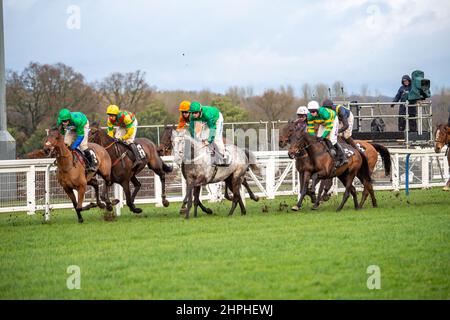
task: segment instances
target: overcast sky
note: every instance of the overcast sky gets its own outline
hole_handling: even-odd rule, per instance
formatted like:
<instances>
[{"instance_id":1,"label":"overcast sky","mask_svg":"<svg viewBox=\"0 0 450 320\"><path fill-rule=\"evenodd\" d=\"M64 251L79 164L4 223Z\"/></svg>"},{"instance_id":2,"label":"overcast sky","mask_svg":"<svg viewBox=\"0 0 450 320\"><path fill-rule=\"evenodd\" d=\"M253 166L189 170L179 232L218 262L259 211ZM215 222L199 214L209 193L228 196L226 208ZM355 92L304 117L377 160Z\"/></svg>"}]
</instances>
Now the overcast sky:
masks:
<instances>
[{"instance_id":1,"label":"overcast sky","mask_svg":"<svg viewBox=\"0 0 450 320\"><path fill-rule=\"evenodd\" d=\"M374 94L375 89L392 97L400 85L401 76L420 68L432 82L432 88L450 84L450 0L417 1L407 0L383 1L345 0L340 1L260 0L163 0L4 0L6 69L21 70L31 61L46 63L62 62L73 67L91 81L99 80L115 71L126 72L141 69L146 72L148 82L160 89L199 90L205 88L221 92L234 85L253 87L257 93L267 88L290 84L299 92L301 85L306 82L312 83L323 82L330 85L336 80L343 80L348 93L359 92L363 84L367 84Z\"/></svg>"}]
</instances>

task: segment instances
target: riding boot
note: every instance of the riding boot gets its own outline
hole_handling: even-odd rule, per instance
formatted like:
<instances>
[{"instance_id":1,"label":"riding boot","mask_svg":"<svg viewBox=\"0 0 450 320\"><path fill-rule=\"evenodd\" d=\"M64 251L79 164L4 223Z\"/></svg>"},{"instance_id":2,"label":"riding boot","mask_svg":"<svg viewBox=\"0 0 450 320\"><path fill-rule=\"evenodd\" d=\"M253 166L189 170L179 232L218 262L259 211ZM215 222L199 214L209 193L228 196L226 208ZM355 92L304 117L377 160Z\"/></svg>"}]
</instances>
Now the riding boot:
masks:
<instances>
[{"instance_id":1,"label":"riding boot","mask_svg":"<svg viewBox=\"0 0 450 320\"><path fill-rule=\"evenodd\" d=\"M89 149L88 149L84 151L84 155L85 155L87 161L86 166L86 171L91 172L95 172L96 170L93 158L91 153Z\"/></svg>"},{"instance_id":2,"label":"riding boot","mask_svg":"<svg viewBox=\"0 0 450 320\"><path fill-rule=\"evenodd\" d=\"M134 155L135 159L134 163L132 167L133 169L141 165L142 163L141 157L137 148L136 144L132 143L129 145Z\"/></svg>"},{"instance_id":3,"label":"riding boot","mask_svg":"<svg viewBox=\"0 0 450 320\"><path fill-rule=\"evenodd\" d=\"M334 146L337 154L336 165L334 166L339 167L348 162L348 161L346 158L345 153L341 145L337 142Z\"/></svg>"}]
</instances>

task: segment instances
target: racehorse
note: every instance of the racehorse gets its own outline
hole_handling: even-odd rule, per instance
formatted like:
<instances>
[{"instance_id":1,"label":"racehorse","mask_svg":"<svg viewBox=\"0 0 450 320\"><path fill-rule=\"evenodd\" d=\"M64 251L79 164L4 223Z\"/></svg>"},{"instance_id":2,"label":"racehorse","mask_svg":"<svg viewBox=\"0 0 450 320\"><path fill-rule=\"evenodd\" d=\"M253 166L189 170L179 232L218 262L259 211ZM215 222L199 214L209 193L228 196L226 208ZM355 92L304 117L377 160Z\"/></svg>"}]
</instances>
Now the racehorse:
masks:
<instances>
[{"instance_id":1,"label":"racehorse","mask_svg":"<svg viewBox=\"0 0 450 320\"><path fill-rule=\"evenodd\" d=\"M94 151L98 162L96 165L96 171L85 174L85 168L82 162L84 161L82 157L78 151L72 151L64 144L64 137L60 132L60 128L50 130L48 135L44 143L44 149L56 155L56 163L58 168L57 177L58 181L72 202L77 214L79 223L83 223L83 219L81 212L97 206L103 209L105 206L99 199L99 183L95 176L97 173L105 180L105 187L102 194L102 200L106 202L106 208L110 211L113 209L108 194L110 186L112 185L110 171L111 173L111 159L105 149L99 145L94 143L89 143L88 147ZM95 190L97 204L92 203L84 207L82 206L87 185L93 186ZM77 189L78 197L78 201L73 191Z\"/></svg>"},{"instance_id":2,"label":"racehorse","mask_svg":"<svg viewBox=\"0 0 450 320\"><path fill-rule=\"evenodd\" d=\"M354 140L359 149L366 156L371 174L373 173L378 159L378 154L380 155L384 166L386 176L389 176L391 172L391 157L388 149L380 144L371 143L361 140ZM296 130L299 130L294 121L290 120L286 125L282 127L279 138L279 144L280 148L284 148L291 142L291 138ZM322 180L320 185L318 199L326 201L328 196L328 192L332 186L332 180L326 179ZM301 176L303 166L308 166L310 161L305 152L296 156L296 166ZM374 193L364 188L360 204L360 208L363 206L369 194L371 196L372 206L377 208L377 201ZM308 189L307 194L312 194L315 190Z\"/></svg>"},{"instance_id":3,"label":"racehorse","mask_svg":"<svg viewBox=\"0 0 450 320\"><path fill-rule=\"evenodd\" d=\"M169 206L169 202L166 198L165 185L165 174L171 172L172 168L165 164L160 157L153 142L145 138L136 138L135 143L141 145L145 153L146 160L139 166L133 169L133 156L131 151L127 145L114 138L110 137L106 132L100 128L99 123L93 123L90 128L89 141L97 143L105 148L111 158L112 163L111 172L111 176L112 182L117 183L123 187L126 199L126 204L133 213L141 213L142 209L138 208L134 205L134 201L137 194L141 187L141 185L136 176L146 165L158 175L161 181L162 189L162 202L165 207ZM130 180L134 186L133 194L130 190Z\"/></svg>"},{"instance_id":4,"label":"racehorse","mask_svg":"<svg viewBox=\"0 0 450 320\"><path fill-rule=\"evenodd\" d=\"M303 185L297 206L301 207L302 202L306 194L306 189L309 183L309 179L312 178L314 187L318 179L326 179L338 177L344 185L346 189L341 203L337 209L339 212L343 207L351 193L354 203L356 210L360 208L358 204L356 190L353 184L353 180L357 175L369 193L373 192L373 188L370 175L371 173L369 168L367 159L359 150L355 150L350 146L346 146L352 153L347 163L337 168L334 167L334 160L322 139L315 137L304 131L300 130L293 134L291 146L288 153L289 157L295 158L297 154L306 151L312 164L313 170L304 170L303 181ZM317 209L319 203L318 197L314 205Z\"/></svg>"},{"instance_id":5,"label":"racehorse","mask_svg":"<svg viewBox=\"0 0 450 320\"><path fill-rule=\"evenodd\" d=\"M447 160L450 167L450 153L448 149L450 146L450 138L448 134L448 126L444 124L440 124L439 126L438 124L435 134L435 151L436 153L440 153L442 148L446 145L447 145L447 150L446 152ZM449 191L450 185L450 177L447 182L445 187L442 189L445 191Z\"/></svg>"},{"instance_id":6,"label":"racehorse","mask_svg":"<svg viewBox=\"0 0 450 320\"><path fill-rule=\"evenodd\" d=\"M209 147L191 136L186 130L172 130L172 140L175 163L179 164L186 182L187 187L186 196L183 203L186 203L186 207L182 206L181 211L185 214L185 218L188 219L190 210L192 206L192 198L194 195L194 217L197 217L197 207L200 206L202 210L208 213L213 213L207 208L202 207L199 196L200 194L200 187L212 183L223 181L228 185L233 193L232 205L228 215L232 215L237 205L239 204L242 216L246 214L246 210L241 197L240 189L248 169L258 170L257 166L254 162L250 161L251 154L248 150L244 150L232 145L225 145L226 152L230 155L231 163L225 167L211 165L211 152ZM204 135L208 135L207 130L202 130ZM202 127L206 129L206 125Z\"/></svg>"},{"instance_id":7,"label":"racehorse","mask_svg":"<svg viewBox=\"0 0 450 320\"><path fill-rule=\"evenodd\" d=\"M158 148L158 152L160 156L170 156L173 152L173 148L172 137L173 133L176 129L176 126L168 126L166 125L160 139L160 144ZM259 197L254 194L251 189L245 177L244 178L242 184L248 192L250 198L255 202L259 201ZM233 198L228 192L228 190L231 189L231 185L225 181L225 186L224 197L228 200L232 202ZM248 160L252 162L256 161L252 156L252 154L247 151L244 152L248 152L248 156L253 158ZM204 207L200 201L201 208ZM183 203L183 209L186 204L187 203ZM200 192L200 190L197 190L193 192ZM205 212L209 210L205 210L201 209Z\"/></svg>"}]
</instances>

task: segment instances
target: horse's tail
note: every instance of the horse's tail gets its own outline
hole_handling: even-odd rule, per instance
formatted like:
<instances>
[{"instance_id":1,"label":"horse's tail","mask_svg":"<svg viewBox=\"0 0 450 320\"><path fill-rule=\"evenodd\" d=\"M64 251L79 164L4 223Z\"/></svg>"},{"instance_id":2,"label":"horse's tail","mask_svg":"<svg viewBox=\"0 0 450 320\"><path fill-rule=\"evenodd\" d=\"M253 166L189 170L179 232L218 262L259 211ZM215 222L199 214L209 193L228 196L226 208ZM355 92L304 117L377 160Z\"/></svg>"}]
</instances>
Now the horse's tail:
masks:
<instances>
[{"instance_id":1,"label":"horse's tail","mask_svg":"<svg viewBox=\"0 0 450 320\"><path fill-rule=\"evenodd\" d=\"M380 155L382 159L385 171L385 175L388 176L391 174L391 157L390 153L388 149L382 145L374 143L371 143L371 144L376 150Z\"/></svg>"},{"instance_id":2,"label":"horse's tail","mask_svg":"<svg viewBox=\"0 0 450 320\"><path fill-rule=\"evenodd\" d=\"M245 147L244 151L248 160L250 169L255 173L259 172L259 167L256 162L256 158L254 154L249 150L246 148Z\"/></svg>"},{"instance_id":3,"label":"horse's tail","mask_svg":"<svg viewBox=\"0 0 450 320\"><path fill-rule=\"evenodd\" d=\"M364 182L372 183L372 181L370 169L367 158L358 148L357 152L358 151L362 159L362 164L358 172L358 177L364 185L366 183Z\"/></svg>"}]
</instances>

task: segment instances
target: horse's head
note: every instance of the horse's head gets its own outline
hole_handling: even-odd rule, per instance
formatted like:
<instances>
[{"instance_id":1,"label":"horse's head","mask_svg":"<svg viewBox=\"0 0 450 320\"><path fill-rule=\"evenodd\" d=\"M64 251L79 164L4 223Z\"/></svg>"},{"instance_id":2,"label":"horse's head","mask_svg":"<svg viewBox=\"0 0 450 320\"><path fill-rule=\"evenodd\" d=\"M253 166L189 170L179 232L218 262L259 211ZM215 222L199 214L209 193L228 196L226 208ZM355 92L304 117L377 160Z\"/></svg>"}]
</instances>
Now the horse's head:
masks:
<instances>
[{"instance_id":1,"label":"horse's head","mask_svg":"<svg viewBox=\"0 0 450 320\"><path fill-rule=\"evenodd\" d=\"M295 131L290 140L291 144L291 145L288 151L288 156L292 159L293 159L300 153L306 149L307 143L305 136L308 134L302 131Z\"/></svg>"},{"instance_id":2,"label":"horse's head","mask_svg":"<svg viewBox=\"0 0 450 320\"><path fill-rule=\"evenodd\" d=\"M51 129L50 129L47 136L44 141L43 148L44 151L49 154L52 154L55 149L55 147L62 146L64 145L64 138L62 134L60 133L61 127L55 128L55 127Z\"/></svg>"},{"instance_id":3,"label":"horse's head","mask_svg":"<svg viewBox=\"0 0 450 320\"><path fill-rule=\"evenodd\" d=\"M180 164L182 161L184 157L185 146L185 142L188 137L187 138L187 133L185 129L181 129L183 130L171 130L170 138L171 144L170 148L173 150L174 158L175 163Z\"/></svg>"},{"instance_id":4,"label":"horse's head","mask_svg":"<svg viewBox=\"0 0 450 320\"><path fill-rule=\"evenodd\" d=\"M172 145L172 132L175 131L176 127L172 125L168 126L166 125L163 132L160 140L160 144L157 149L160 156L167 156L171 155L173 146Z\"/></svg>"},{"instance_id":5,"label":"horse's head","mask_svg":"<svg viewBox=\"0 0 450 320\"><path fill-rule=\"evenodd\" d=\"M439 124L441 125L437 125L437 128L435 134L435 152L438 153L439 153L444 146L445 145L448 143L449 143L447 135L447 125L443 124Z\"/></svg>"},{"instance_id":6,"label":"horse's head","mask_svg":"<svg viewBox=\"0 0 450 320\"><path fill-rule=\"evenodd\" d=\"M293 120L289 120L289 122L281 128L279 136L279 147L281 148L285 148L288 144L290 141L291 136L292 136L295 131L296 124L295 123Z\"/></svg>"},{"instance_id":7,"label":"horse's head","mask_svg":"<svg viewBox=\"0 0 450 320\"><path fill-rule=\"evenodd\" d=\"M101 130L99 122L93 122L90 126L88 141L94 143L100 144L101 138L101 134L102 128Z\"/></svg>"}]
</instances>

